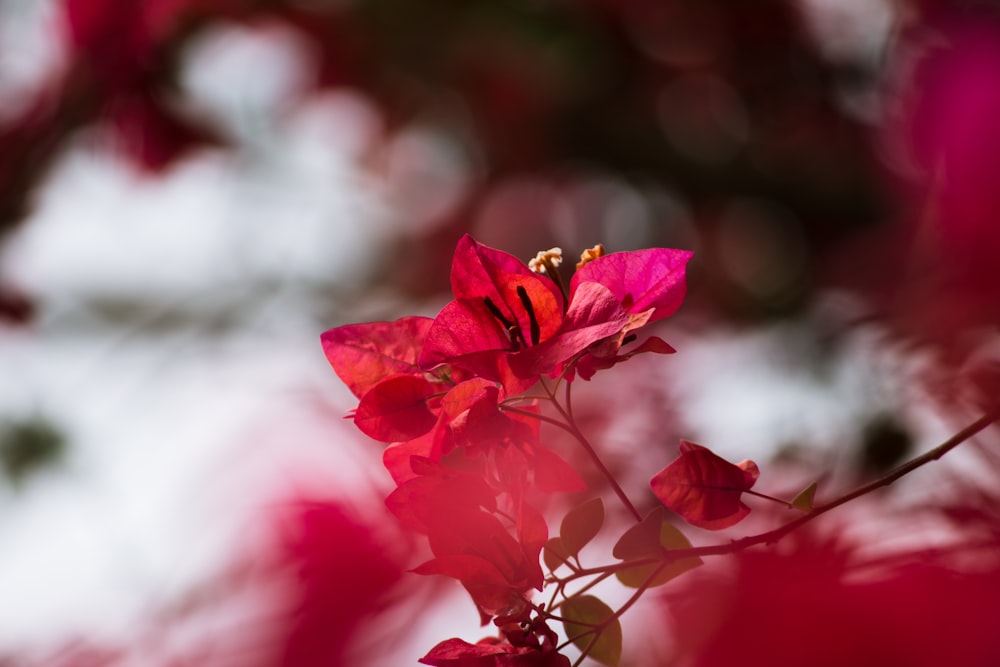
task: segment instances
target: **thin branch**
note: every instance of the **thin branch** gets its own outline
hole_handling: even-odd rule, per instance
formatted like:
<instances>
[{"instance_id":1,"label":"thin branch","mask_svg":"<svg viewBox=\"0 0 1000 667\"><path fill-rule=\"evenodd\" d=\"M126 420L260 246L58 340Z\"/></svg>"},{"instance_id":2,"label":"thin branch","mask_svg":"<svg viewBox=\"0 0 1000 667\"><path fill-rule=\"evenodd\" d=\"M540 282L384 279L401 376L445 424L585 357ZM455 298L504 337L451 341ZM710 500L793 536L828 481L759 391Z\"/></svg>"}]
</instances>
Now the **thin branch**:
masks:
<instances>
[{"instance_id":1,"label":"thin branch","mask_svg":"<svg viewBox=\"0 0 1000 667\"><path fill-rule=\"evenodd\" d=\"M558 420L539 413L526 410L502 403L499 408L504 411L509 412L528 417L533 418L561 429L570 434L575 436L574 430L566 424Z\"/></svg>"},{"instance_id":2,"label":"thin branch","mask_svg":"<svg viewBox=\"0 0 1000 667\"><path fill-rule=\"evenodd\" d=\"M565 428L578 442L588 454L593 462L599 469L623 504L638 522L642 522L642 517L618 483L613 474L605 465L590 442L577 426L572 416L572 409L571 404L564 408L550 391L548 387L543 380L542 385L552 398L552 403L565 421ZM567 399L571 396L567 393Z\"/></svg>"},{"instance_id":3,"label":"thin branch","mask_svg":"<svg viewBox=\"0 0 1000 667\"><path fill-rule=\"evenodd\" d=\"M816 518L857 498L889 485L919 468L942 457L948 452L1000 419L1000 407L981 417L936 447L894 469L882 477L858 488L834 500L819 506L798 518L773 530L715 545L666 550L662 556L656 559L644 559L640 561L624 562L601 567L584 568L560 581L565 584L574 579L606 572L612 572L633 567L644 562L672 562L683 558L732 554L760 544L772 544Z\"/></svg>"},{"instance_id":4,"label":"thin branch","mask_svg":"<svg viewBox=\"0 0 1000 667\"><path fill-rule=\"evenodd\" d=\"M565 400L567 412L571 421L576 421L573 413L572 404L571 388L573 383L569 381L566 381L565 388Z\"/></svg>"},{"instance_id":5,"label":"thin branch","mask_svg":"<svg viewBox=\"0 0 1000 667\"><path fill-rule=\"evenodd\" d=\"M500 408L505 411L532 418L559 428L574 437L588 453L595 464L600 470L622 502L635 518L637 522L641 521L642 517L628 498L609 469L605 466L592 446L587 439L571 420L572 418L569 412L565 409L550 395L552 403L563 417L569 421L564 422L542 414L518 408L508 404L501 404Z\"/></svg>"},{"instance_id":6,"label":"thin branch","mask_svg":"<svg viewBox=\"0 0 1000 667\"><path fill-rule=\"evenodd\" d=\"M773 544L787 535L820 516L857 498L889 485L917 469L940 458L953 449L1000 419L1000 406L961 430L940 445L901 465L880 478L862 486L834 500L819 506L800 517L776 529L756 535L734 540L726 544L671 550L666 554L670 560L694 556L719 555L735 553L759 544Z\"/></svg>"},{"instance_id":7,"label":"thin branch","mask_svg":"<svg viewBox=\"0 0 1000 667\"><path fill-rule=\"evenodd\" d=\"M801 517L773 531L735 541L732 545L739 545L739 549L762 543L771 544L805 524L826 513L857 498L889 485L917 469L931 462L938 460L950 451L1000 419L1000 406L984 415L952 436L942 444L899 466L882 477L867 484L832 501L817 507Z\"/></svg>"}]
</instances>

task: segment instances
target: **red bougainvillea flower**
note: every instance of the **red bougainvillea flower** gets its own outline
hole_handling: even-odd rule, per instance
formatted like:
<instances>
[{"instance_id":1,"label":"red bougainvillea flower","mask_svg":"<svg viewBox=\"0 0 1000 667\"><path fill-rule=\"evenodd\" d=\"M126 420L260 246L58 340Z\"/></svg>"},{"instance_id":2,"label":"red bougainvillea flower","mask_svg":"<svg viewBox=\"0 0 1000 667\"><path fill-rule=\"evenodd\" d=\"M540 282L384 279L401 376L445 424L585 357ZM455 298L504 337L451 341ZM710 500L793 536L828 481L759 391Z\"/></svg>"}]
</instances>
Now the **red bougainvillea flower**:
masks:
<instances>
[{"instance_id":1,"label":"red bougainvillea flower","mask_svg":"<svg viewBox=\"0 0 1000 667\"><path fill-rule=\"evenodd\" d=\"M589 373L628 358L637 352L618 357L617 352L635 329L676 312L685 295L685 266L692 253L679 250L657 249L600 256L588 262L574 275L567 308L558 285L549 276L536 273L511 255L479 244L467 235L458 243L452 268L452 286L456 298L443 309L428 332L419 365L428 369L445 362L468 369L481 377L503 383L511 394L527 389L540 376L562 373L564 363L591 348L600 360L589 366ZM663 342L643 345L638 351L668 352L673 349Z\"/></svg>"},{"instance_id":2,"label":"red bougainvillea flower","mask_svg":"<svg viewBox=\"0 0 1000 667\"><path fill-rule=\"evenodd\" d=\"M533 384L534 378L518 379L511 374L507 362L508 356L552 338L562 325L564 310L564 298L559 288L550 278L535 273L514 256L482 245L466 234L458 243L452 264L451 281L455 300L446 305L435 319L428 333L420 361L421 367L432 368L441 363L449 363L465 368L482 377L503 383L510 393L518 393Z\"/></svg>"},{"instance_id":3,"label":"red bougainvillea flower","mask_svg":"<svg viewBox=\"0 0 1000 667\"><path fill-rule=\"evenodd\" d=\"M604 255L603 246L599 245L584 252L570 285L570 307L562 327L553 339L511 361L516 373L525 374L535 372L544 373L569 358L568 354L572 349L586 352L575 360L574 369L583 379L590 379L597 370L609 368L638 354L649 352L667 354L676 351L662 339L651 337L625 354L618 354L622 347L636 339L634 331L649 323L669 316L679 308L686 293L686 266L692 255L689 251L661 248ZM578 344L592 339L589 334L596 331L608 334L579 348Z\"/></svg>"},{"instance_id":4,"label":"red bougainvillea flower","mask_svg":"<svg viewBox=\"0 0 1000 667\"><path fill-rule=\"evenodd\" d=\"M484 639L474 644L470 644L460 639L452 638L439 643L425 656L419 660L420 663L434 667L570 667L570 660L550 647L539 648L526 646L515 646L507 642L493 638Z\"/></svg>"},{"instance_id":5,"label":"red bougainvillea flower","mask_svg":"<svg viewBox=\"0 0 1000 667\"><path fill-rule=\"evenodd\" d=\"M713 530L721 529L734 525L750 513L750 508L742 502L741 495L753 486L759 475L758 467L753 461L745 460L735 465L716 455L704 446L681 440L679 457L651 479L652 491L667 507L676 512L692 525Z\"/></svg>"}]
</instances>

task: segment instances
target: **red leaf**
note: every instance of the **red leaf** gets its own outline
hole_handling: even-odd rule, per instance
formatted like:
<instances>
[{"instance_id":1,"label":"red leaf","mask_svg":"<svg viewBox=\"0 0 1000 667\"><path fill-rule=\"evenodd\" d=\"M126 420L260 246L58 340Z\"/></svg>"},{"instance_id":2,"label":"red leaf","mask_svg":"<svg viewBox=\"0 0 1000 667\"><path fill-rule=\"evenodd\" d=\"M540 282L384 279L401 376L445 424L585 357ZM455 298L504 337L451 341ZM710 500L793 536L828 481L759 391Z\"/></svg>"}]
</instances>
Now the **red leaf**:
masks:
<instances>
[{"instance_id":1,"label":"red leaf","mask_svg":"<svg viewBox=\"0 0 1000 667\"><path fill-rule=\"evenodd\" d=\"M428 406L428 400L437 390L436 385L423 378L410 375L396 375L385 379L377 384L363 396L355 414L354 420L359 429L367 435L382 442L406 441L422 436L434 427L438 419Z\"/></svg>"},{"instance_id":2,"label":"red leaf","mask_svg":"<svg viewBox=\"0 0 1000 667\"><path fill-rule=\"evenodd\" d=\"M712 530L726 528L740 521L751 511L741 500L741 494L753 486L760 474L755 462L747 460L735 465L719 457L705 447L686 441L681 441L679 457L651 479L653 493L669 508L676 512L693 525Z\"/></svg>"}]
</instances>

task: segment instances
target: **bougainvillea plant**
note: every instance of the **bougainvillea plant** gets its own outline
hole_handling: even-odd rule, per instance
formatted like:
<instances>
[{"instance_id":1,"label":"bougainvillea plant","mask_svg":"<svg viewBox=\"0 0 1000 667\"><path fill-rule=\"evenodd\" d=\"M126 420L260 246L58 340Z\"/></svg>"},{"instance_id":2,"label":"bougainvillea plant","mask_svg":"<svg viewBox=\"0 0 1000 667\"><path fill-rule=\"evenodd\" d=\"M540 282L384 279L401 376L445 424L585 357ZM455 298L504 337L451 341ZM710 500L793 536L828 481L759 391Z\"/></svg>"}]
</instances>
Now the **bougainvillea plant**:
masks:
<instances>
[{"instance_id":1,"label":"bougainvillea plant","mask_svg":"<svg viewBox=\"0 0 1000 667\"><path fill-rule=\"evenodd\" d=\"M559 272L561 250L542 251L528 264L466 236L458 242L451 271L453 298L435 318L405 317L395 321L352 324L328 330L321 338L328 361L359 401L352 418L363 433L387 444L382 460L396 486L385 502L404 528L426 537L432 558L412 569L418 574L451 576L467 590L484 624L493 623L499 633L474 644L452 637L431 648L420 662L437 667L511 666L570 667L563 649L575 644L580 654L574 665L588 658L607 665L619 664L623 641L620 617L645 593L701 565L703 556L725 554L772 542L826 511L888 483L939 456L997 418L989 414L939 447L858 490L821 505L814 504L815 483L788 502L752 490L760 471L753 461L732 464L703 446L682 440L678 457L650 479L650 489L663 505L642 517L574 418L571 386L638 354L675 352L666 341L642 333L645 326L675 313L685 297L688 251L662 248L606 254L600 245L584 252L566 289ZM632 519L615 542L609 564L584 566L580 552L601 531L606 515L600 489L592 489L591 498L569 509L555 533L547 524L538 499L545 494L573 494L587 489L580 472L545 444L542 427L564 430L580 446ZM750 513L746 494L782 504L800 513L777 529L715 545L695 547L676 525L675 516L705 530L733 527ZM616 610L591 593L594 585L612 576L635 592Z\"/></svg>"}]
</instances>

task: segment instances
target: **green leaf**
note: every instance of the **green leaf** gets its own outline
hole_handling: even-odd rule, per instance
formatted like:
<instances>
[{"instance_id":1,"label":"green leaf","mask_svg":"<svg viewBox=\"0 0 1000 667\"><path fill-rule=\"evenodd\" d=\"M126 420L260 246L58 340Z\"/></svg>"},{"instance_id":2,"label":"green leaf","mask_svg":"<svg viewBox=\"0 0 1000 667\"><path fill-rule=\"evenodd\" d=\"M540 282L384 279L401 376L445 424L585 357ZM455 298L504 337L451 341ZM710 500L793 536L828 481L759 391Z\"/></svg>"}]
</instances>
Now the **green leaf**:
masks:
<instances>
[{"instance_id":1,"label":"green leaf","mask_svg":"<svg viewBox=\"0 0 1000 667\"><path fill-rule=\"evenodd\" d=\"M623 585L634 588L660 586L682 574L701 565L703 561L697 557L689 557L672 560L665 559L671 550L691 548L691 544L681 531L667 521L667 511L660 507L653 510L643 521L629 529L618 541L613 550L613 555L620 560L636 560L648 558L664 559L658 562L639 565L616 572L616 576Z\"/></svg>"},{"instance_id":2,"label":"green leaf","mask_svg":"<svg viewBox=\"0 0 1000 667\"><path fill-rule=\"evenodd\" d=\"M809 512L814 508L814 498L817 488L817 482L814 481L794 498L791 503L791 506L802 511Z\"/></svg>"},{"instance_id":3,"label":"green leaf","mask_svg":"<svg viewBox=\"0 0 1000 667\"><path fill-rule=\"evenodd\" d=\"M623 560L628 560L659 555L663 548L659 541L659 526L664 523L667 515L665 508L658 506L653 510L639 523L628 529L619 539L613 548L613 557Z\"/></svg>"},{"instance_id":4,"label":"green leaf","mask_svg":"<svg viewBox=\"0 0 1000 667\"><path fill-rule=\"evenodd\" d=\"M594 596L585 595L566 599L560 607L560 611L567 636L584 654L601 663L615 667L619 665L622 647L622 631L620 623L611 608Z\"/></svg>"},{"instance_id":5,"label":"green leaf","mask_svg":"<svg viewBox=\"0 0 1000 667\"><path fill-rule=\"evenodd\" d=\"M601 498L595 498L581 504L570 511L562 520L560 530L560 535L567 551L574 556L597 535L604 522L605 514L604 504Z\"/></svg>"},{"instance_id":6,"label":"green leaf","mask_svg":"<svg viewBox=\"0 0 1000 667\"><path fill-rule=\"evenodd\" d=\"M543 547L543 559L550 572L554 572L568 561L571 556L565 546L561 537L556 536L549 539Z\"/></svg>"}]
</instances>

